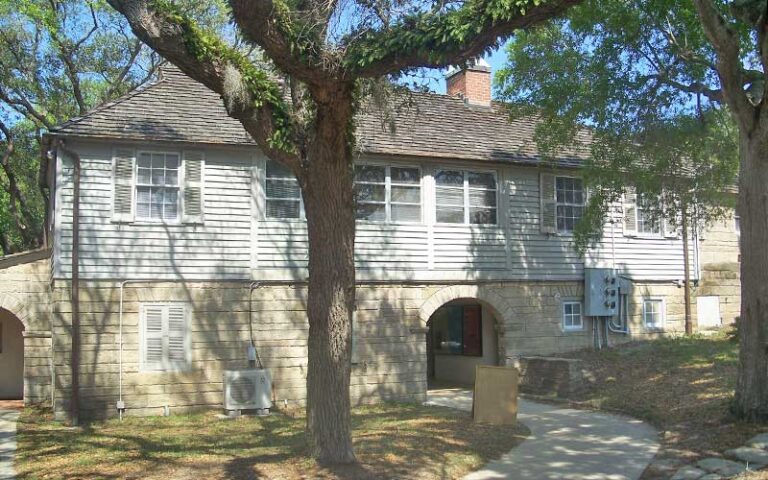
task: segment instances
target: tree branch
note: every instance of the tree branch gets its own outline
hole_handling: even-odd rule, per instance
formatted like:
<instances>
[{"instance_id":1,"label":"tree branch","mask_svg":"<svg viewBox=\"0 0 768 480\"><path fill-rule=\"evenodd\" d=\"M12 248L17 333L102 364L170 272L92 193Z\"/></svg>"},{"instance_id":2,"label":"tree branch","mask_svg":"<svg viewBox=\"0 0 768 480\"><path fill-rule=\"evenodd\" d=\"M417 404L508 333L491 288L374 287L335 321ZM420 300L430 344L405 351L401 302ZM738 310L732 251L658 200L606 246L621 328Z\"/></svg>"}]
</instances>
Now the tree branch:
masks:
<instances>
[{"instance_id":1,"label":"tree branch","mask_svg":"<svg viewBox=\"0 0 768 480\"><path fill-rule=\"evenodd\" d=\"M10 159L15 149L12 133L2 120L0 120L0 132L2 132L6 140L6 147L5 151L0 159L0 166L5 174L8 181L7 191L10 197L9 202L9 207L10 213L25 244L34 244L35 240L35 236L34 232L30 230L30 226L35 226L34 216L31 211L24 192L19 188L18 181L10 163Z\"/></svg>"},{"instance_id":2,"label":"tree branch","mask_svg":"<svg viewBox=\"0 0 768 480\"><path fill-rule=\"evenodd\" d=\"M309 84L320 85L338 76L339 61L329 57L329 53L322 48L324 41L322 37L328 20L324 18L317 19L317 24L324 26L318 30L310 25L303 25L291 18L286 4L280 0L229 0L234 20L246 39L260 46L280 70Z\"/></svg>"},{"instance_id":3,"label":"tree branch","mask_svg":"<svg viewBox=\"0 0 768 480\"><path fill-rule=\"evenodd\" d=\"M485 53L492 47L501 44L517 30L540 24L565 11L568 7L578 4L582 0L554 0L543 2L512 2L500 0L479 0L466 2L461 8L442 13L420 13L408 16L386 30L371 31L347 36L344 64L351 77L377 77L414 68L441 68L471 60Z\"/></svg>"},{"instance_id":4,"label":"tree branch","mask_svg":"<svg viewBox=\"0 0 768 480\"><path fill-rule=\"evenodd\" d=\"M240 121L265 154L295 171L301 170L290 130L292 124L278 84L237 52L215 39L205 36L190 19L178 11L172 10L172 4L163 5L169 10L160 10L152 6L156 3L149 0L108 0L110 5L126 17L135 35L165 58L177 66L186 74L221 95L230 116Z\"/></svg>"},{"instance_id":5,"label":"tree branch","mask_svg":"<svg viewBox=\"0 0 768 480\"><path fill-rule=\"evenodd\" d=\"M751 131L754 125L756 109L750 102L743 88L744 82L740 57L740 50L737 36L728 25L711 0L694 0L694 4L699 16L706 35L712 44L717 56L717 70L722 86L724 98L732 110L734 116L745 130Z\"/></svg>"}]
</instances>

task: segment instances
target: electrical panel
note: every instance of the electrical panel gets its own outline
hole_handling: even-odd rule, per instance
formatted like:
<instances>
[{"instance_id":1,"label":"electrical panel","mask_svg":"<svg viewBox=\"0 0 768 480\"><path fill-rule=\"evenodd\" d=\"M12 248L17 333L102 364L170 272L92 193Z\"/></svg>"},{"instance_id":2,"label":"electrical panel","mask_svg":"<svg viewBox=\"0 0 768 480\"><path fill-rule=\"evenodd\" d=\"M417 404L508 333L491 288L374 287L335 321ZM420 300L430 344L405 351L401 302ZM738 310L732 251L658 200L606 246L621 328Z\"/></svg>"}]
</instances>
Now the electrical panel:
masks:
<instances>
[{"instance_id":1,"label":"electrical panel","mask_svg":"<svg viewBox=\"0 0 768 480\"><path fill-rule=\"evenodd\" d=\"M619 297L619 279L615 270L608 268L585 268L585 315L590 316L600 316L605 317L614 316L618 313Z\"/></svg>"}]
</instances>

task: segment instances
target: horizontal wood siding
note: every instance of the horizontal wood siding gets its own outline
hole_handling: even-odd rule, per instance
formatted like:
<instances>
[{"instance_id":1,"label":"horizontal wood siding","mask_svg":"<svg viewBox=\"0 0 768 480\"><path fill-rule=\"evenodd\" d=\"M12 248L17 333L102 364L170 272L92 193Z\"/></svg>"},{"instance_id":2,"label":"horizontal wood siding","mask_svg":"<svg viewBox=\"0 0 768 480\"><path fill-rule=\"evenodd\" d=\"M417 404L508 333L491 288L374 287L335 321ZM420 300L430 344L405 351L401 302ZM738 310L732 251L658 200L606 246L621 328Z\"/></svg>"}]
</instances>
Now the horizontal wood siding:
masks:
<instances>
[{"instance_id":1,"label":"horizontal wood siding","mask_svg":"<svg viewBox=\"0 0 768 480\"><path fill-rule=\"evenodd\" d=\"M82 157L81 232L81 277L95 279L205 279L305 280L308 254L306 223L301 220L265 220L262 182L265 159L247 149L206 149L204 179L204 224L118 224L111 221L112 181L112 145L83 143L74 146ZM539 168L482 165L484 171L494 171L498 180L498 226L435 224L434 219L434 187L431 173L438 168L475 168L474 163L407 161L404 165L419 165L424 175L422 186L423 224L387 224L359 221L356 239L356 262L361 280L449 280L580 280L585 261L574 252L572 235L540 233ZM636 280L675 280L684 277L681 239L625 237L619 221L613 230L607 222L604 238L587 254L587 265L610 265L615 255L616 267ZM72 183L70 162L65 160L60 166L56 199L58 203L54 255L54 271L57 278L70 277ZM376 163L398 163L378 157Z\"/></svg>"},{"instance_id":2,"label":"horizontal wood siding","mask_svg":"<svg viewBox=\"0 0 768 480\"><path fill-rule=\"evenodd\" d=\"M73 147L81 155L80 260L82 278L120 279L141 278L172 279L184 278L193 279L248 278L250 270L250 241L251 223L250 189L251 154L241 151L210 150L206 152L204 200L205 220L204 225L134 223L120 224L112 222L112 145L78 144ZM64 159L58 179L59 214L61 218L61 225L56 236L58 258L54 265L56 278L68 278L71 274L72 230L72 165L70 159ZM160 150L179 151L178 148L154 148Z\"/></svg>"}]
</instances>

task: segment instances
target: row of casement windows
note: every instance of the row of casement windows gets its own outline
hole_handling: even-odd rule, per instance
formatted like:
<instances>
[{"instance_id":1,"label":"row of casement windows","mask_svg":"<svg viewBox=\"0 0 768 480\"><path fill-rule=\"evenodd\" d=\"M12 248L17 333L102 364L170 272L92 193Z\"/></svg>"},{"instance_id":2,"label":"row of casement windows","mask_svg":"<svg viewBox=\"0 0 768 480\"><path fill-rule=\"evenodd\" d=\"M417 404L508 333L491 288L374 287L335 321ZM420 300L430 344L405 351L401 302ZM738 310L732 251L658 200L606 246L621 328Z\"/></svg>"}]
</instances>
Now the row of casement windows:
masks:
<instances>
[{"instance_id":1,"label":"row of casement windows","mask_svg":"<svg viewBox=\"0 0 768 480\"><path fill-rule=\"evenodd\" d=\"M203 182L204 158L202 152L192 151L177 152L141 151L135 155L133 150L117 149L114 160L114 193L113 220L126 222L143 221L201 223L203 219ZM355 183L358 219L372 222L419 223L423 222L422 201L422 173L419 167L371 165L357 165L355 171ZM498 224L498 185L495 173L460 169L437 169L434 174L435 222L446 224L493 225ZM583 215L587 192L581 178L542 173L540 177L541 212L541 230L545 233L571 233ZM304 210L300 188L292 172L276 162L267 161L265 176L265 217L269 219L302 219ZM647 213L648 199L631 191L624 196L624 230L626 234L654 236L676 234L676 228L662 228L660 222L651 220Z\"/></svg>"},{"instance_id":2,"label":"row of casement windows","mask_svg":"<svg viewBox=\"0 0 768 480\"><path fill-rule=\"evenodd\" d=\"M665 320L665 305L663 299L657 298L647 298L643 299L642 310L642 316L643 324L646 329L653 330L663 329ZM564 331L579 331L584 330L583 305L581 301L575 300L562 302L562 326Z\"/></svg>"}]
</instances>

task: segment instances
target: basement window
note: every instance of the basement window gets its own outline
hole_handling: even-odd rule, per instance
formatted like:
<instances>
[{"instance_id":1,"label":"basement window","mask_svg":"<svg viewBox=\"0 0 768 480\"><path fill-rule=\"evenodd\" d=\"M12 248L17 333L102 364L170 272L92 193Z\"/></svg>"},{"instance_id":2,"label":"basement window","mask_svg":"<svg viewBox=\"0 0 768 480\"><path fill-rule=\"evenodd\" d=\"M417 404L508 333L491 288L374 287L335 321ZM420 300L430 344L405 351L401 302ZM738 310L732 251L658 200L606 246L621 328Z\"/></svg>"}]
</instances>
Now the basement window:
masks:
<instances>
[{"instance_id":1,"label":"basement window","mask_svg":"<svg viewBox=\"0 0 768 480\"><path fill-rule=\"evenodd\" d=\"M440 308L432 315L431 327L432 342L435 354L442 355L482 356L482 311L480 305L448 305Z\"/></svg>"},{"instance_id":2,"label":"basement window","mask_svg":"<svg viewBox=\"0 0 768 480\"><path fill-rule=\"evenodd\" d=\"M189 368L191 360L191 347L189 311L185 303L164 303L160 304L140 304L140 349L141 371L183 371Z\"/></svg>"},{"instance_id":3,"label":"basement window","mask_svg":"<svg viewBox=\"0 0 768 480\"><path fill-rule=\"evenodd\" d=\"M562 305L563 307L563 329L566 331L581 331L584 327L582 313L582 303L579 301L564 301Z\"/></svg>"},{"instance_id":4,"label":"basement window","mask_svg":"<svg viewBox=\"0 0 768 480\"><path fill-rule=\"evenodd\" d=\"M663 329L665 316L665 307L663 299L650 298L652 299L644 299L643 304L643 321L646 329L657 330Z\"/></svg>"}]
</instances>

